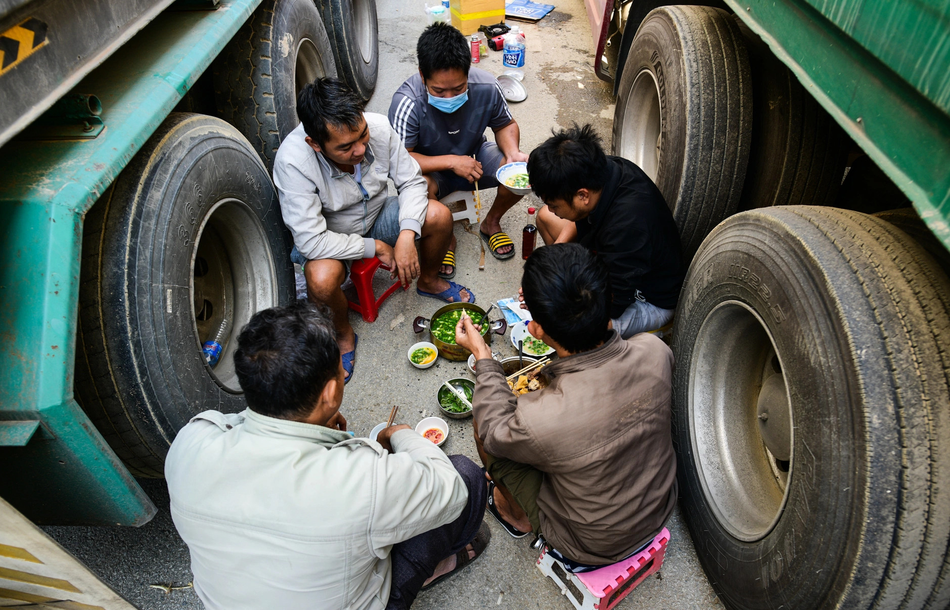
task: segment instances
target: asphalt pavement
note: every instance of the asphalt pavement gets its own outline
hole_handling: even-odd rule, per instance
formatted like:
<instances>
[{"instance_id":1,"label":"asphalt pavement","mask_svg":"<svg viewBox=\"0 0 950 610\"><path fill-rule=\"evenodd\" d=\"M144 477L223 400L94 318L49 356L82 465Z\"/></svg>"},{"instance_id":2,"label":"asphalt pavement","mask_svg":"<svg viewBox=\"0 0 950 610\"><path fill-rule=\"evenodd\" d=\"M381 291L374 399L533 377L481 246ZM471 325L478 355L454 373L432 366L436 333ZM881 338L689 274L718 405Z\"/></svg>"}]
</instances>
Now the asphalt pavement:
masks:
<instances>
[{"instance_id":1,"label":"asphalt pavement","mask_svg":"<svg viewBox=\"0 0 950 610\"><path fill-rule=\"evenodd\" d=\"M521 148L527 153L549 136L553 128L591 122L609 147L614 104L611 85L597 79L592 68L593 45L583 0L558 0L556 10L536 24L519 24L526 33L527 55L524 84L529 94L526 100L510 107L521 128ZM400 405L400 420L413 425L423 417L437 413L435 393L445 379L470 375L465 365L440 359L430 370L415 370L406 359L406 349L423 338L412 333L412 320L419 315L429 317L441 304L420 296L412 289L398 292L382 305L379 319L369 325L353 312L350 317L360 338L353 381L346 386L342 410L356 434L367 434L376 423L385 421L394 403ZM44 529L126 599L144 610L195 609L203 607L188 585L191 580L187 548L175 531L168 512L168 496L163 480L140 482L161 511L153 521L140 528L102 527L48 527ZM413 608L452 610L466 608L527 608L568 609L572 606L536 568L537 553L529 548L529 538L514 540L486 513L494 537L485 554L459 575L420 595ZM668 526L672 534L662 569L638 587L618 608L692 609L721 607L697 562L694 547L677 508ZM415 43L426 23L423 0L377 0L381 57L377 90L367 110L387 114L392 92L416 70ZM456 222L458 272L455 281L473 289L481 306L517 294L524 261L519 257L501 262L488 255L484 272L477 269L481 241ZM449 420L450 433L443 450L477 459L470 420ZM505 216L501 225L519 245L527 207L541 204L529 195ZM497 75L502 74L501 53L491 52L478 66ZM507 336L495 338L493 348L507 356L516 353ZM494 194L486 191L481 199L486 210Z\"/></svg>"}]
</instances>

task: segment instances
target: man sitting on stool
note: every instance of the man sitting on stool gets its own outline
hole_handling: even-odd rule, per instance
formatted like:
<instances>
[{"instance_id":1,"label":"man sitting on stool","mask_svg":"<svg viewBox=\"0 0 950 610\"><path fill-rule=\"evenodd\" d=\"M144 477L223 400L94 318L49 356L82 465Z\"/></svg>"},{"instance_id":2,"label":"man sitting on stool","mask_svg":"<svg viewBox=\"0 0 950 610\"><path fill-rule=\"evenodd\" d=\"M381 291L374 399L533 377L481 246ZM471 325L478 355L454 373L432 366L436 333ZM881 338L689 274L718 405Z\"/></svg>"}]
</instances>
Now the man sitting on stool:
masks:
<instances>
[{"instance_id":1,"label":"man sitting on stool","mask_svg":"<svg viewBox=\"0 0 950 610\"><path fill-rule=\"evenodd\" d=\"M640 168L624 158L605 155L598 136L590 125L574 127L559 131L531 153L528 163L528 171L534 193L547 204L539 211L537 224L545 244L576 242L601 255L607 264L613 293L610 309L611 325L623 338L662 327L671 321L685 274L679 234L671 212L658 188Z\"/></svg>"},{"instance_id":2,"label":"man sitting on stool","mask_svg":"<svg viewBox=\"0 0 950 610\"><path fill-rule=\"evenodd\" d=\"M585 571L624 560L653 541L670 515L677 499L676 468L670 430L672 351L654 335L643 333L624 341L616 330L608 330L608 271L602 261L578 244L560 244L538 249L526 262L522 284L524 299L534 319L527 325L531 334L554 348L560 358L541 369L542 388L517 397L508 386L501 364L492 359L489 348L468 317L463 316L456 329L456 342L476 355L476 385L472 403L478 452L491 478L487 507L513 537L522 537L529 531L543 534L555 557L573 571Z\"/></svg>"}]
</instances>

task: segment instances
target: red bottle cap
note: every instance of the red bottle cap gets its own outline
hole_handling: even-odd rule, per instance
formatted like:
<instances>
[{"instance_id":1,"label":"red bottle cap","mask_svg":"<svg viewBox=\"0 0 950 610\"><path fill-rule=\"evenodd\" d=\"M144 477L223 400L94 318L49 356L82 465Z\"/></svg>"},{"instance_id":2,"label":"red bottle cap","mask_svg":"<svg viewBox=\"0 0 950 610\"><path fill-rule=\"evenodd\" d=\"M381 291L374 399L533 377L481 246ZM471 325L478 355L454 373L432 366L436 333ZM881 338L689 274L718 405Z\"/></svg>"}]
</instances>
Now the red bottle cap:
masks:
<instances>
[{"instance_id":1,"label":"red bottle cap","mask_svg":"<svg viewBox=\"0 0 950 610\"><path fill-rule=\"evenodd\" d=\"M537 209L533 207L529 207L528 210L528 214L534 214L536 210Z\"/></svg>"}]
</instances>

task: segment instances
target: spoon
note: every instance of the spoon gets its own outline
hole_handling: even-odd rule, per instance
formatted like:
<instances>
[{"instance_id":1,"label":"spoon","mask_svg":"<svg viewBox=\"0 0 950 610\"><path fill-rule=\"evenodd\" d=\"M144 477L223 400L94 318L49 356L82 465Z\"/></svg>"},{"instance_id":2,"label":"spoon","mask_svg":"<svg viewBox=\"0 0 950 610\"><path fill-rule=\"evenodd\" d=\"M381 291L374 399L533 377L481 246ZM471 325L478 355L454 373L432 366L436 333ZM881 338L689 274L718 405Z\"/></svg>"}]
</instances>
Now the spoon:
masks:
<instances>
[{"instance_id":1,"label":"spoon","mask_svg":"<svg viewBox=\"0 0 950 610\"><path fill-rule=\"evenodd\" d=\"M474 409L472 405L467 399L463 393L453 386L446 380L443 385L447 388L465 405L470 409Z\"/></svg>"}]
</instances>

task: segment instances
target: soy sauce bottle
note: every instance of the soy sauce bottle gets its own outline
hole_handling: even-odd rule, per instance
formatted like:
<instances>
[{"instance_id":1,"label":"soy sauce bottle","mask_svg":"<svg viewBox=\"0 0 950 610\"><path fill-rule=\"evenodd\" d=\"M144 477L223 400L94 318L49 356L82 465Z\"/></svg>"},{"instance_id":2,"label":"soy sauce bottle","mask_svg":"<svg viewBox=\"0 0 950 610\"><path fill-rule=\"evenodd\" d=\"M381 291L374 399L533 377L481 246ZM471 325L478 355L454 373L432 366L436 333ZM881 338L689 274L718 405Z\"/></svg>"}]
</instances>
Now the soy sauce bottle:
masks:
<instances>
[{"instance_id":1,"label":"soy sauce bottle","mask_svg":"<svg viewBox=\"0 0 950 610\"><path fill-rule=\"evenodd\" d=\"M536 210L534 207L529 207L527 211L527 223L523 230L522 258L526 261L532 253L536 242L537 228L534 215Z\"/></svg>"}]
</instances>

